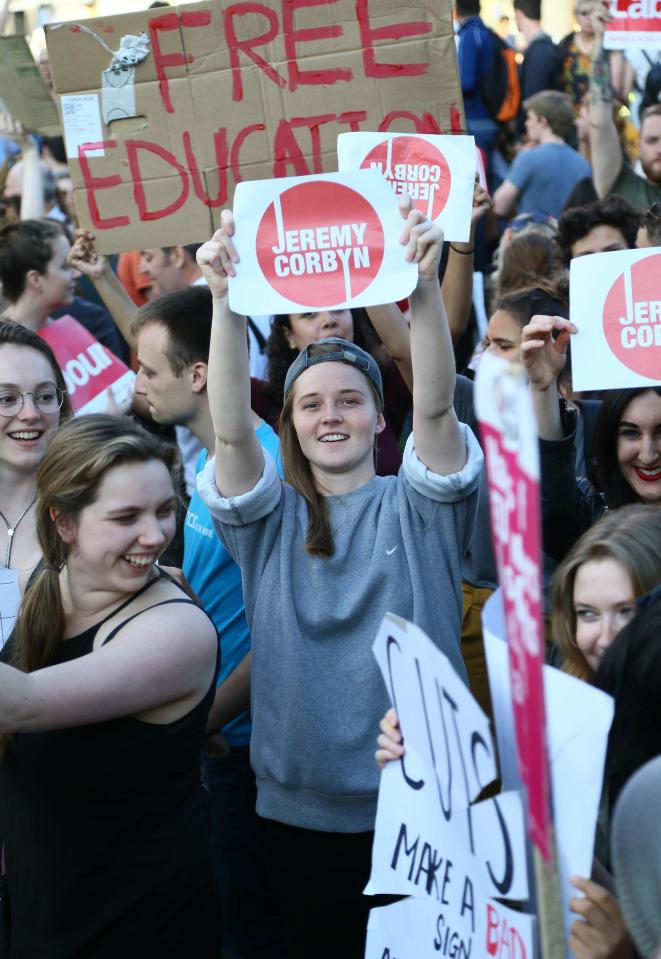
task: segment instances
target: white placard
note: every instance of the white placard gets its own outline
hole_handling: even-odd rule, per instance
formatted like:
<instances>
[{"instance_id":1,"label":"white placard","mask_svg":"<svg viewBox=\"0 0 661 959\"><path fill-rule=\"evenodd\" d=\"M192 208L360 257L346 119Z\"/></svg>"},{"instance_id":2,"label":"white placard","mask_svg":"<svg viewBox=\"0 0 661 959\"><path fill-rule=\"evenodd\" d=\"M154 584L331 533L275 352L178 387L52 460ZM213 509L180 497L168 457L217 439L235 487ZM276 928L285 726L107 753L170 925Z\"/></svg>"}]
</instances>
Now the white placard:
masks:
<instances>
[{"instance_id":1,"label":"white placard","mask_svg":"<svg viewBox=\"0 0 661 959\"><path fill-rule=\"evenodd\" d=\"M443 229L446 240L464 242L470 239L470 223L477 159L474 137L468 136L355 132L341 134L338 138L338 168L342 171L374 169L384 177L396 195L409 193L415 207L421 210L427 218L438 222Z\"/></svg>"},{"instance_id":2,"label":"white placard","mask_svg":"<svg viewBox=\"0 0 661 959\"><path fill-rule=\"evenodd\" d=\"M365 306L397 301L409 295L417 283L418 265L406 261L400 239L403 223L395 198L382 177L373 169L354 172L243 182L237 186L234 202L236 227L235 244L240 257L236 277L229 278L229 299L232 309L241 314L283 313Z\"/></svg>"},{"instance_id":3,"label":"white placard","mask_svg":"<svg viewBox=\"0 0 661 959\"><path fill-rule=\"evenodd\" d=\"M570 297L571 319L579 331L571 338L572 382L574 391L628 388L661 384L661 295L659 291L659 276L661 272L661 247L594 254L575 258L571 262L570 277Z\"/></svg>"},{"instance_id":4,"label":"white placard","mask_svg":"<svg viewBox=\"0 0 661 959\"><path fill-rule=\"evenodd\" d=\"M66 154L68 158L78 159L80 146L86 143L102 142L104 138L98 94L89 94L69 94L60 96L60 101L64 135L66 147ZM106 152L102 149L86 152L86 157L103 157Z\"/></svg>"},{"instance_id":5,"label":"white placard","mask_svg":"<svg viewBox=\"0 0 661 959\"><path fill-rule=\"evenodd\" d=\"M444 957L459 959L534 959L534 949L536 921L534 917L510 910L502 904L491 901L477 905L467 898L458 916L450 916L444 903L410 898L386 907L372 910L369 914L366 959L420 959Z\"/></svg>"},{"instance_id":6,"label":"white placard","mask_svg":"<svg viewBox=\"0 0 661 959\"><path fill-rule=\"evenodd\" d=\"M569 911L568 904L570 898L579 894L569 881L572 875L591 877L593 849L608 734L613 717L613 701L610 696L586 683L549 666L544 666L543 672L547 722L546 728L559 870L561 881L566 936L576 916ZM507 647L501 594L498 590L486 603L483 613L483 630L491 696L493 706L503 789L520 789L514 729Z\"/></svg>"},{"instance_id":7,"label":"white placard","mask_svg":"<svg viewBox=\"0 0 661 959\"><path fill-rule=\"evenodd\" d=\"M384 618L373 649L400 720L407 750L401 761L388 763L381 776L370 881L365 891L369 894L398 893L428 900L432 906L434 928L441 913L445 929L459 930L474 955L484 955L490 921L492 929L503 925L494 919L502 909L494 897L523 901L529 897L523 802L520 792L512 791L474 804L473 799L498 775L488 719L443 653L418 628L388 613ZM515 924L516 935L525 943L531 942L532 918L518 913L522 921ZM437 955L427 929L419 933L426 942L424 951L404 953L422 959ZM396 934L401 915L393 912L393 923L388 918L388 935ZM406 925L399 931L406 940L411 930Z\"/></svg>"}]
</instances>

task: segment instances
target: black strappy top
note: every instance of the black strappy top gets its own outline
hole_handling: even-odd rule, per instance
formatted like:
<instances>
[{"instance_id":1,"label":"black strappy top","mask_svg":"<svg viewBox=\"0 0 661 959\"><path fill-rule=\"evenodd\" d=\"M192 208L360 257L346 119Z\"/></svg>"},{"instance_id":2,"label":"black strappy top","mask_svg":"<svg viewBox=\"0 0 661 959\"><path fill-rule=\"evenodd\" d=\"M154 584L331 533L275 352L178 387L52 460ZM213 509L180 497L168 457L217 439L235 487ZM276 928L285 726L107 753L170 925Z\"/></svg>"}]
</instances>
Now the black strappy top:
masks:
<instances>
[{"instance_id":1,"label":"black strappy top","mask_svg":"<svg viewBox=\"0 0 661 959\"><path fill-rule=\"evenodd\" d=\"M125 718L70 729L16 735L0 766L0 822L4 843L12 916L11 959L126 959L133 957L210 959L217 956L216 930L218 923L209 849L207 795L202 781L201 754L207 715L215 692L215 677L205 696L186 716L166 725ZM53 665L89 654L101 623L60 644ZM104 642L108 642L140 612L118 624ZM184 596L153 605L191 602Z\"/></svg>"}]
</instances>

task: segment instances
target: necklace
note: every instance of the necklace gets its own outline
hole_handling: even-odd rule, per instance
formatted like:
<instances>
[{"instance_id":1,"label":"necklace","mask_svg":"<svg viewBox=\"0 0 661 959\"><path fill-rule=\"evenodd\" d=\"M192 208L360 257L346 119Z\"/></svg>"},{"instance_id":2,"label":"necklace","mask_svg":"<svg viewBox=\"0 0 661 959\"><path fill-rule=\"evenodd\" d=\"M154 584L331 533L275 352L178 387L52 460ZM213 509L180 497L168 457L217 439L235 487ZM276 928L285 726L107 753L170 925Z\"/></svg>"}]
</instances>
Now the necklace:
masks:
<instances>
[{"instance_id":1,"label":"necklace","mask_svg":"<svg viewBox=\"0 0 661 959\"><path fill-rule=\"evenodd\" d=\"M0 510L0 517L5 524L7 528L8 544L4 564L6 568L10 567L11 554L14 534L19 525L36 501L36 495L25 509L13 526L10 525L4 514Z\"/></svg>"}]
</instances>

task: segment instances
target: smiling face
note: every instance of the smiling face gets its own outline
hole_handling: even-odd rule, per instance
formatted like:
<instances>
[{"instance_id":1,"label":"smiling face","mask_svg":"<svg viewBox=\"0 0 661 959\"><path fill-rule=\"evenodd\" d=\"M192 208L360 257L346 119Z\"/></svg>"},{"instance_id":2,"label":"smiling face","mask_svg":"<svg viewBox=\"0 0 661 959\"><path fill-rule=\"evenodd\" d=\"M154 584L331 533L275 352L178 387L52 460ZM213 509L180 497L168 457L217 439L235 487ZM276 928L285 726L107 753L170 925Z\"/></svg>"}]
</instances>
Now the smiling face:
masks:
<instances>
[{"instance_id":1,"label":"smiling face","mask_svg":"<svg viewBox=\"0 0 661 959\"><path fill-rule=\"evenodd\" d=\"M67 305L71 302L75 294L75 281L78 274L73 267L68 264L67 260L70 250L70 245L67 239L62 235L55 238L51 243L53 254L44 273L39 276L39 292L48 310L54 310Z\"/></svg>"},{"instance_id":2,"label":"smiling face","mask_svg":"<svg viewBox=\"0 0 661 959\"><path fill-rule=\"evenodd\" d=\"M515 362L519 360L522 334L522 328L518 321L505 310L497 310L490 318L484 342L485 349L497 356L510 362Z\"/></svg>"},{"instance_id":3,"label":"smiling face","mask_svg":"<svg viewBox=\"0 0 661 959\"><path fill-rule=\"evenodd\" d=\"M618 427L617 446L617 457L620 469L625 480L639 499L646 503L661 503L661 396L652 390L648 390L636 396L625 408Z\"/></svg>"},{"instance_id":4,"label":"smiling face","mask_svg":"<svg viewBox=\"0 0 661 959\"><path fill-rule=\"evenodd\" d=\"M59 425L60 412L44 414L35 407L32 396L25 396L23 405L19 412L10 417L0 417L0 463L21 471L34 472L41 462L48 446ZM47 359L38 351L29 347L7 344L0 346L0 405L2 401L2 394L7 392L38 393L43 389L56 390L55 374Z\"/></svg>"},{"instance_id":5,"label":"smiling face","mask_svg":"<svg viewBox=\"0 0 661 959\"><path fill-rule=\"evenodd\" d=\"M382 413L377 412L373 391L366 376L346 363L334 361L326 361L313 366L302 372L294 384L293 423L302 452L310 464L314 480L323 491L325 474L336 477L345 474L347 481L346 488L356 488L369 480L374 474L373 450L375 435L384 429L385 423Z\"/></svg>"},{"instance_id":6,"label":"smiling face","mask_svg":"<svg viewBox=\"0 0 661 959\"><path fill-rule=\"evenodd\" d=\"M614 559L604 558L583 563L577 570L574 582L573 599L575 622L575 636L576 644L592 670L596 671L603 654L623 628L635 616L636 608L634 587L626 568Z\"/></svg>"},{"instance_id":7,"label":"smiling face","mask_svg":"<svg viewBox=\"0 0 661 959\"><path fill-rule=\"evenodd\" d=\"M165 465L159 459L122 464L109 469L102 477L95 501L83 509L75 520L64 518L58 522L59 533L70 548L67 566L74 568L87 588L115 592L135 592L145 584L155 562L172 539L175 529L175 497L171 477Z\"/></svg>"},{"instance_id":8,"label":"smiling face","mask_svg":"<svg viewBox=\"0 0 661 959\"><path fill-rule=\"evenodd\" d=\"M290 348L300 351L317 340L332 336L352 341L354 337L353 317L349 309L343 310L331 310L289 314L290 330L285 330L285 335Z\"/></svg>"}]
</instances>

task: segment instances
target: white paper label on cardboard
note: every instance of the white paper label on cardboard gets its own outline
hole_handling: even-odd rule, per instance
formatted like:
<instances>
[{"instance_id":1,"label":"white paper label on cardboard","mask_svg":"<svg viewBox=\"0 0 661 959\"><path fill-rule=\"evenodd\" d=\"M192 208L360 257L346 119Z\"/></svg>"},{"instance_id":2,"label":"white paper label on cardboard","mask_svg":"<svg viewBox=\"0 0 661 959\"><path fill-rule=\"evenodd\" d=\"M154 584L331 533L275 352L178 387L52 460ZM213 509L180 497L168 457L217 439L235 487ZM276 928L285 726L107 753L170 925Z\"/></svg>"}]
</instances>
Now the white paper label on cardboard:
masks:
<instances>
[{"instance_id":1,"label":"white paper label on cardboard","mask_svg":"<svg viewBox=\"0 0 661 959\"><path fill-rule=\"evenodd\" d=\"M443 229L446 240L460 242L469 241L473 191L477 163L474 137L417 134L411 135L392 133L357 133L342 133L338 138L338 167L340 171L374 169L384 177L396 195L409 194L415 207L423 212L426 217L439 223Z\"/></svg>"},{"instance_id":2,"label":"white paper label on cardboard","mask_svg":"<svg viewBox=\"0 0 661 959\"><path fill-rule=\"evenodd\" d=\"M661 268L661 247L602 253L575 258L571 261L570 278L570 297L571 319L579 331L571 339L573 389L577 391L628 388L658 385L661 381L661 301L658 279Z\"/></svg>"},{"instance_id":3,"label":"white paper label on cardboard","mask_svg":"<svg viewBox=\"0 0 661 959\"><path fill-rule=\"evenodd\" d=\"M562 890L565 930L568 941L570 924L577 918L569 909L569 898L578 894L569 877L591 875L595 833L608 735L613 715L613 699L602 691L557 669L544 665L543 672L547 721L546 735L550 769L558 863ZM510 790L520 788L512 703L512 695L502 596L499 589L486 603L482 617L490 691L493 707L503 788Z\"/></svg>"},{"instance_id":4,"label":"white paper label on cardboard","mask_svg":"<svg viewBox=\"0 0 661 959\"><path fill-rule=\"evenodd\" d=\"M229 277L229 298L232 309L243 314L282 313L326 309L340 309L397 301L409 295L417 282L418 265L404 260L404 250L399 241L403 224L394 196L381 175L371 169L357 172L286 178L239 183L235 194L234 213L236 224L235 244L240 257L236 277Z\"/></svg>"},{"instance_id":5,"label":"white paper label on cardboard","mask_svg":"<svg viewBox=\"0 0 661 959\"><path fill-rule=\"evenodd\" d=\"M69 94L60 96L60 99L67 158L78 159L80 146L86 143L93 143L100 142L104 139L98 95L93 93L87 94ZM86 152L86 157L102 157L106 152L102 149Z\"/></svg>"}]
</instances>

